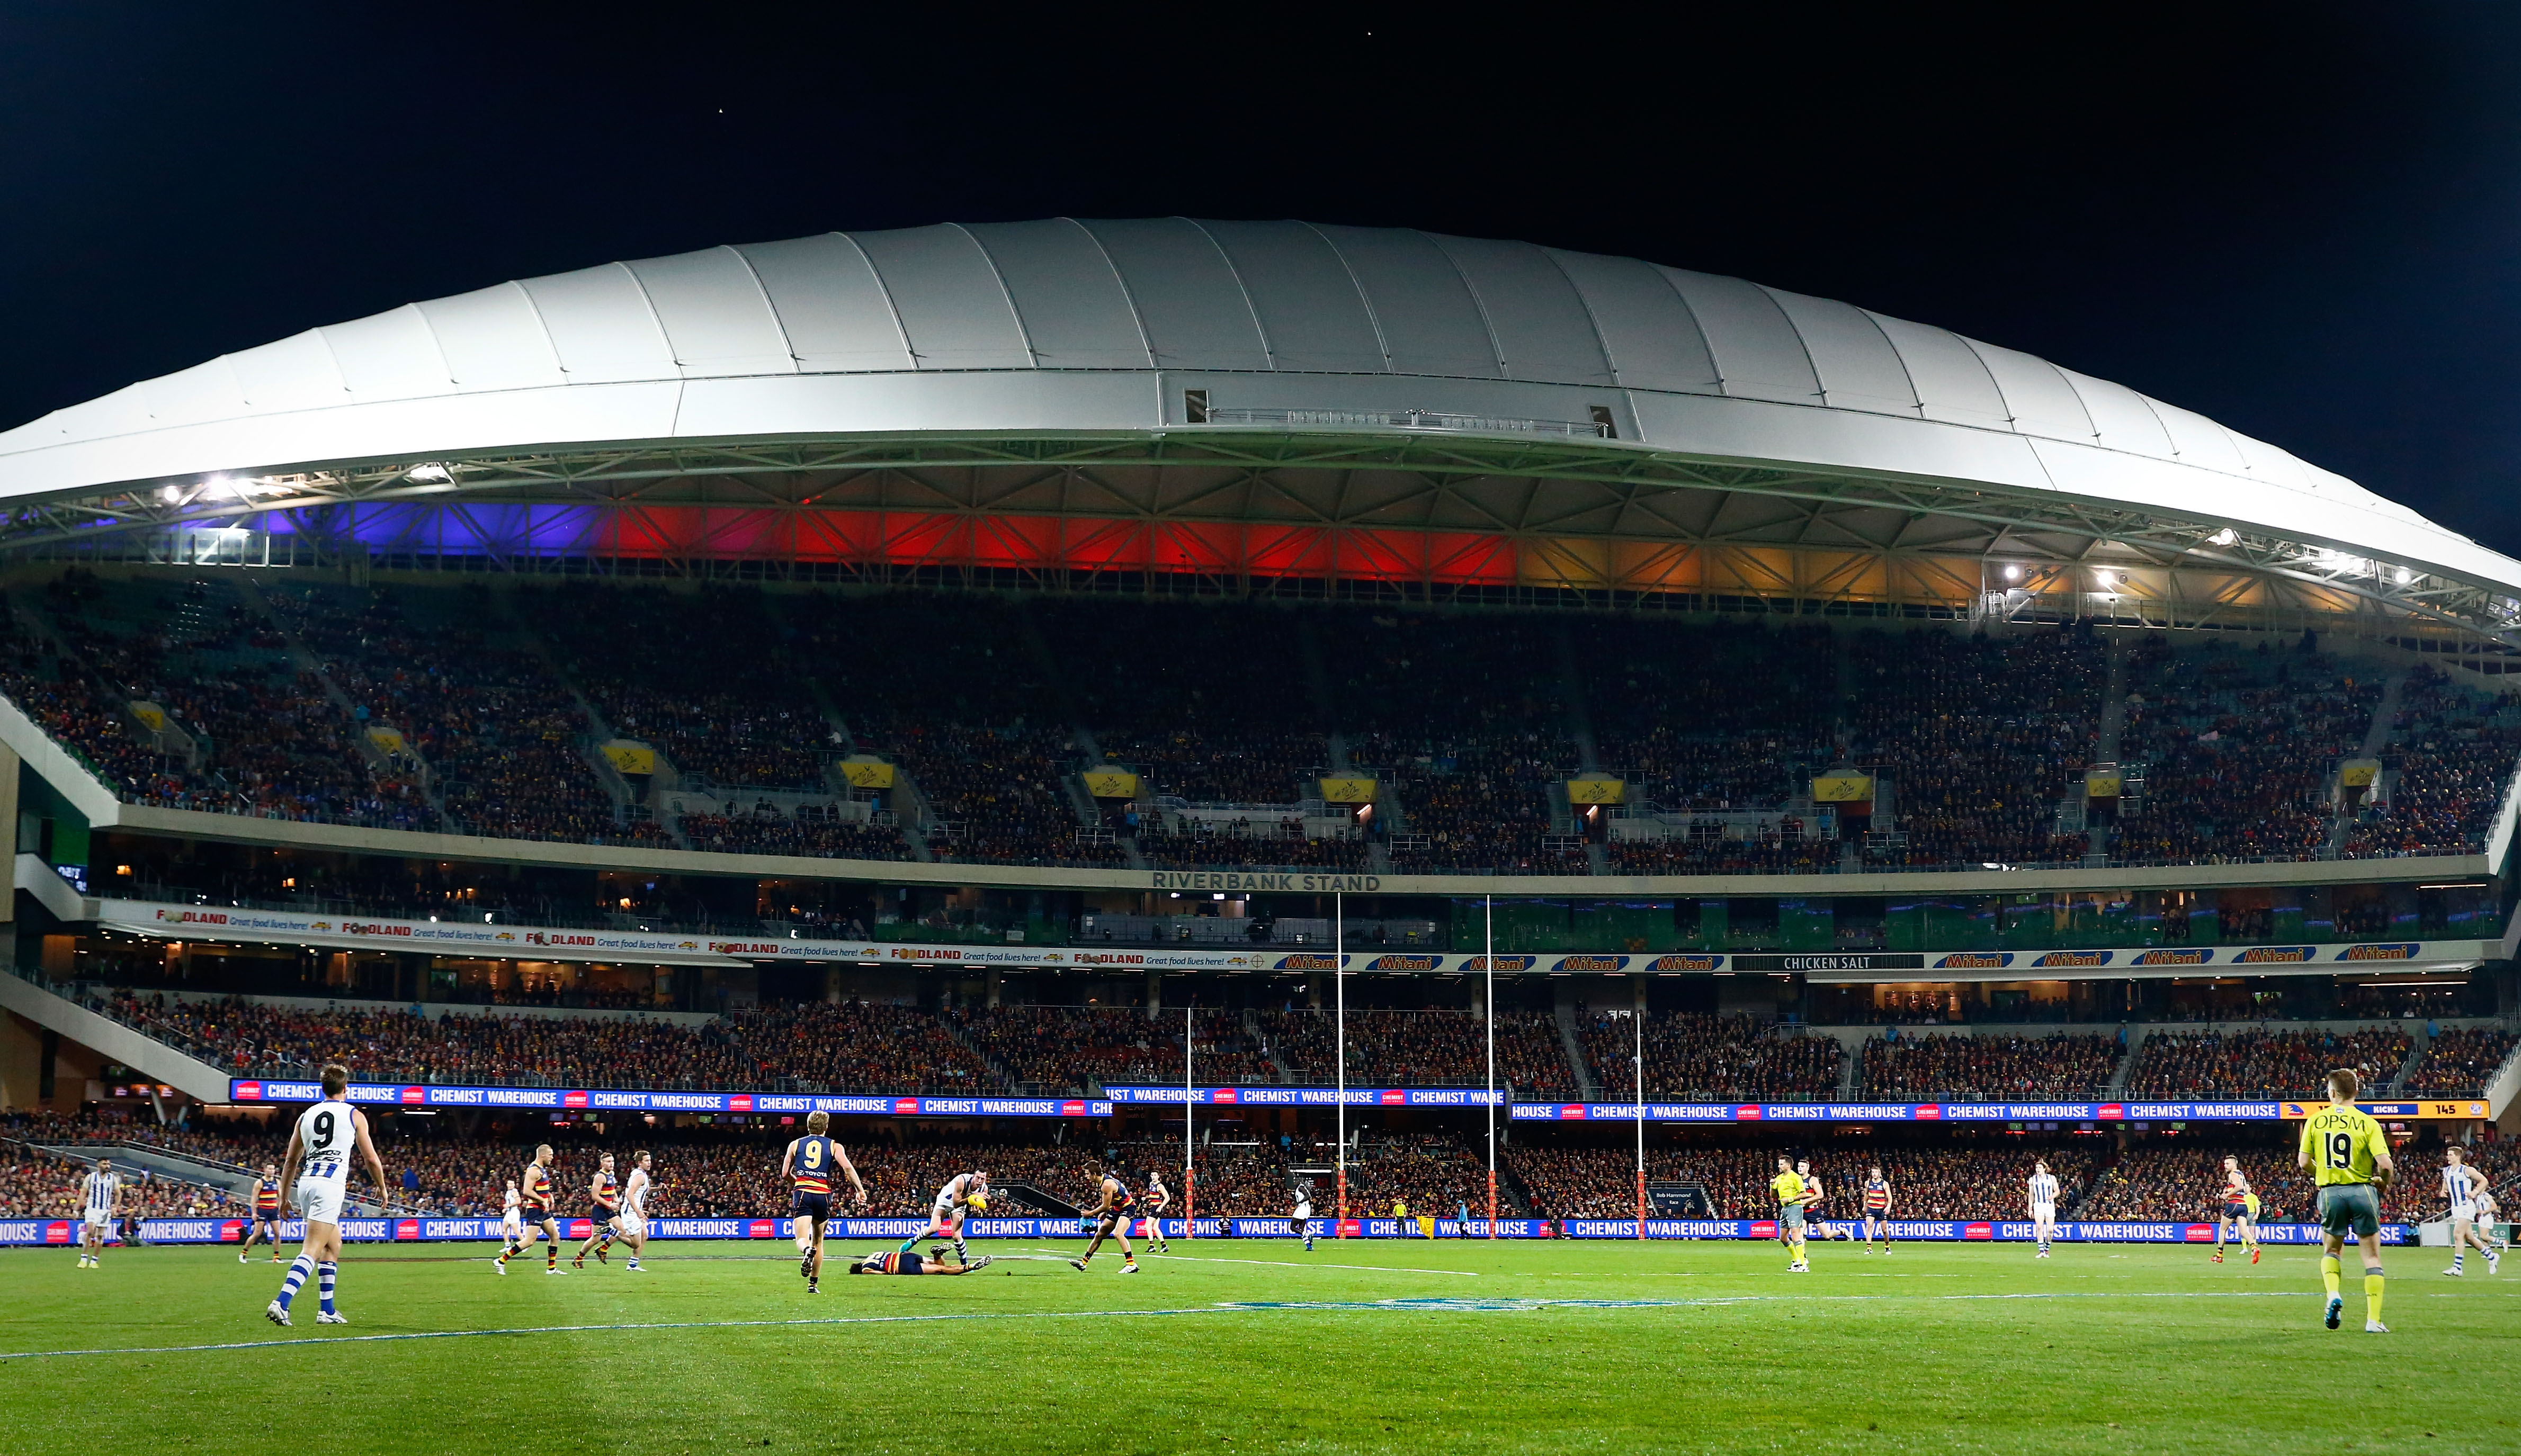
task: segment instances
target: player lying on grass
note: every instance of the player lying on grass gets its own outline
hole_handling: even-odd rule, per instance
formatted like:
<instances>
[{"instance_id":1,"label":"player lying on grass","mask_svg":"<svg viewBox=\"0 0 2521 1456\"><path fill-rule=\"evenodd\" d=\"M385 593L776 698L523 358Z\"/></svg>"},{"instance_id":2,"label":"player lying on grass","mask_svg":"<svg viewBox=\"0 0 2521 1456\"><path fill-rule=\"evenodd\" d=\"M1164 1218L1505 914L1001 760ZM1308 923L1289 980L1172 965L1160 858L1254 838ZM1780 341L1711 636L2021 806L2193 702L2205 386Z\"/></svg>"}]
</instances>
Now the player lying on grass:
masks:
<instances>
[{"instance_id":1,"label":"player lying on grass","mask_svg":"<svg viewBox=\"0 0 2521 1456\"><path fill-rule=\"evenodd\" d=\"M2396 1172L2382 1125L2353 1104L2361 1080L2352 1069L2337 1069L2327 1075L2329 1104L2305 1119L2298 1149L2297 1166L2315 1173L2319 1218L2323 1231L2324 1327L2333 1330L2340 1327L2343 1304L2341 1290L2343 1243L2349 1232L2357 1239L2364 1271L2368 1333L2388 1333L2380 1318L2385 1282L2378 1245L2379 1221L2378 1189L2387 1185Z\"/></svg>"},{"instance_id":2,"label":"player lying on grass","mask_svg":"<svg viewBox=\"0 0 2521 1456\"><path fill-rule=\"evenodd\" d=\"M1099 1206L1087 1212L1086 1221L1094 1231L1083 1257L1071 1260L1072 1266L1082 1273L1087 1269L1091 1259L1107 1238L1117 1240L1122 1250L1124 1261L1120 1272L1126 1274L1140 1272L1126 1233L1133 1198L1117 1167L1105 1172L1100 1181Z\"/></svg>"},{"instance_id":3,"label":"player lying on grass","mask_svg":"<svg viewBox=\"0 0 2521 1456\"><path fill-rule=\"evenodd\" d=\"M848 1274L942 1275L959 1275L974 1272L993 1262L989 1256L984 1256L966 1263L949 1262L930 1254L900 1251L877 1251L850 1261L847 1268Z\"/></svg>"}]
</instances>

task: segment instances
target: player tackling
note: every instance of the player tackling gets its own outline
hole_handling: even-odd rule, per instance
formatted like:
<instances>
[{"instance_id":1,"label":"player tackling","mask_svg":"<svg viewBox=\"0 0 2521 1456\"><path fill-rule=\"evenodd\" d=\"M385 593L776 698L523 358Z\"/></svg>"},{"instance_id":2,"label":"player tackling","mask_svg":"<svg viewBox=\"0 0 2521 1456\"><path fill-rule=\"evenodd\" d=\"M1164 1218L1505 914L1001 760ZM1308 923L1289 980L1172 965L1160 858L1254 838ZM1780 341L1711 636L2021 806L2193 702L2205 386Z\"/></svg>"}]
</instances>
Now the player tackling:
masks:
<instances>
[{"instance_id":1,"label":"player tackling","mask_svg":"<svg viewBox=\"0 0 2521 1456\"><path fill-rule=\"evenodd\" d=\"M319 1074L325 1098L300 1115L287 1146L283 1163L283 1187L295 1180L294 1205L304 1224L300 1254L290 1266L281 1290L265 1308L266 1317L278 1326L291 1326L290 1304L311 1273L318 1280L320 1302L317 1324L336 1325L348 1323L336 1307L338 1262L342 1241L340 1224L346 1200L346 1185L353 1154L364 1162L382 1196L389 1188L363 1113L346 1102L347 1072L344 1066L328 1063Z\"/></svg>"},{"instance_id":2,"label":"player tackling","mask_svg":"<svg viewBox=\"0 0 2521 1456\"><path fill-rule=\"evenodd\" d=\"M2298 1150L2297 1166L2315 1172L2323 1241L2324 1327L2339 1329L2344 1301L2341 1292L2343 1244L2349 1232L2357 1239L2364 1271L2367 1333L2389 1333L2379 1318L2386 1285L2378 1247L2379 1209L2377 1191L2396 1174L2385 1133L2378 1121L2353 1105L2361 1080L2354 1069L2340 1068L2327 1074L2328 1105L2305 1119Z\"/></svg>"}]
</instances>

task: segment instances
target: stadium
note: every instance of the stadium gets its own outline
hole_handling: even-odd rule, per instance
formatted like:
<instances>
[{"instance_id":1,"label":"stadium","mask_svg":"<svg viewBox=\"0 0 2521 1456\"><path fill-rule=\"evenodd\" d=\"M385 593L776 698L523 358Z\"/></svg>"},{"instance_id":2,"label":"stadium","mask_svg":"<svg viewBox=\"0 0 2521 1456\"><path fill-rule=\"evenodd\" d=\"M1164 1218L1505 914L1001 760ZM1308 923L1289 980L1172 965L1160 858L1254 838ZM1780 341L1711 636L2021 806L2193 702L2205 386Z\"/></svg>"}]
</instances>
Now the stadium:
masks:
<instances>
[{"instance_id":1,"label":"stadium","mask_svg":"<svg viewBox=\"0 0 2521 1456\"><path fill-rule=\"evenodd\" d=\"M1216 1316L1222 1378L1263 1384L1326 1336L1283 1310L1418 1319L1508 1312L1632 1375L1670 1367L1568 1311L1774 1299L1780 1158L1819 1179L1817 1286L1857 1262L1858 1194L1880 1169L1897 1257L1957 1289L2067 1288L2088 1244L2197 1297L2234 1158L2275 1260L2219 1270L2206 1340L2253 1339L2280 1293L2311 1302L2315 1192L2293 1150L2332 1068L2354 1068L2405 1168L2380 1207L2388 1246L2448 1242L2438 1170L2453 1148L2508 1200L2521 1030L2511 842L2521 796L2521 565L2315 465L2134 390L1923 323L1661 263L1404 230L1259 222L1067 220L824 234L505 282L234 352L0 432L0 822L14 837L14 974L0 978L0 1245L71 1300L81 1183L106 1159L122 1177L102 1270L165 1259L189 1278L114 1346L183 1350L258 1338L267 1279L223 1268L330 1063L368 1120L389 1186L353 1179L344 1284L435 1301L414 1330L644 1330L663 1321L901 1319L894 1287L799 1310L784 1152L820 1114L867 1182L831 1236L853 1251L922 1237L937 1188L986 1167L968 1251L1031 1280L913 1289L936 1318ZM654 1152L659 1284L686 1269L735 1304L466 1285L499 1250L503 1185L547 1142L563 1202L554 1250L586 1239L597 1158ZM1169 1180L1146 1290L1070 1274L1110 1171ZM2028 1270L2034 1161L2058 1178L2057 1261ZM1874 1361L1912 1339L1887 1312L1857 1339ZM989 1339L1055 1352L1059 1330L1012 1323ZM51 1393L109 1377L23 1361ZM1728 1309L1716 1350L1777 1333ZM13 1353L84 1338L25 1325Z\"/></svg>"}]
</instances>

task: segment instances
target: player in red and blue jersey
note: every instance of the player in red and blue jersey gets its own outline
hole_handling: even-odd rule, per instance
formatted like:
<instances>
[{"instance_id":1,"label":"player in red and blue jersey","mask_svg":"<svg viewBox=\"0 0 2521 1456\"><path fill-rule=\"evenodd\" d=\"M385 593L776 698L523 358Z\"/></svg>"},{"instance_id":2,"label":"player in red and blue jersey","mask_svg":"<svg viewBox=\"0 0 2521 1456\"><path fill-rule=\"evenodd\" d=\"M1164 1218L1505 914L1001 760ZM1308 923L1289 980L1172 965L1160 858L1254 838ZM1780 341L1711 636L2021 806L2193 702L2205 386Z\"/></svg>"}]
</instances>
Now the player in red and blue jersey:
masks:
<instances>
[{"instance_id":1,"label":"player in red and blue jersey","mask_svg":"<svg viewBox=\"0 0 2521 1456\"><path fill-rule=\"evenodd\" d=\"M240 1249L240 1264L249 1262L247 1251L259 1237L272 1249L271 1262L283 1262L279 1251L282 1194L277 1164L265 1163L253 1191L252 1217Z\"/></svg>"},{"instance_id":2,"label":"player in red and blue jersey","mask_svg":"<svg viewBox=\"0 0 2521 1456\"><path fill-rule=\"evenodd\" d=\"M1864 1224L1864 1236L1869 1252L1878 1228L1883 1252L1887 1255L1891 1245L1890 1216L1892 1202L1892 1189L1879 1166L1868 1167L1867 1176L1862 1188L1862 1209Z\"/></svg>"},{"instance_id":3,"label":"player in red and blue jersey","mask_svg":"<svg viewBox=\"0 0 2521 1456\"><path fill-rule=\"evenodd\" d=\"M847 1266L848 1274L937 1275L959 1275L977 1271L992 1261L987 1255L963 1263L956 1263L919 1252L902 1251L878 1251L851 1261Z\"/></svg>"},{"instance_id":4,"label":"player in red and blue jersey","mask_svg":"<svg viewBox=\"0 0 2521 1456\"><path fill-rule=\"evenodd\" d=\"M867 1202L864 1186L842 1145L827 1136L829 1115L819 1111L807 1115L806 1135L792 1141L783 1157L781 1175L792 1183L792 1213L807 1243L799 1271L807 1282L807 1294L818 1294L825 1231L831 1212L831 1173L836 1166L848 1178L860 1206Z\"/></svg>"},{"instance_id":5,"label":"player in red and blue jersey","mask_svg":"<svg viewBox=\"0 0 2521 1456\"><path fill-rule=\"evenodd\" d=\"M589 1184L591 1233L573 1258L573 1267L582 1269L584 1258L591 1249L600 1263L609 1262L606 1253L620 1228L621 1206L619 1182L615 1171L615 1155L606 1152L600 1157L599 1167Z\"/></svg>"}]
</instances>

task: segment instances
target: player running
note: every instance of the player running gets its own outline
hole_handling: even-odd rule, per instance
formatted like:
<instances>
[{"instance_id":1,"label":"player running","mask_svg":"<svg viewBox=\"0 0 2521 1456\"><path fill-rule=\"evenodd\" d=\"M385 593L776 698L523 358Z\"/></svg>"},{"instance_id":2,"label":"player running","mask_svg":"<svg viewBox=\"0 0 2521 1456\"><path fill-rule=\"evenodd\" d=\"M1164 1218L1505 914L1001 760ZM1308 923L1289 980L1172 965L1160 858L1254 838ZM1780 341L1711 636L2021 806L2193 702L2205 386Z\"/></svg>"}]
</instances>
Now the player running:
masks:
<instances>
[{"instance_id":1,"label":"player running","mask_svg":"<svg viewBox=\"0 0 2521 1456\"><path fill-rule=\"evenodd\" d=\"M2485 1254L2490 1275L2498 1272L2499 1254L2478 1231L2480 1194L2485 1191L2486 1179L2482 1171L2466 1163L2464 1149L2454 1146L2448 1149L2441 1180L2449 1210L2453 1262L2444 1273L2452 1277L2462 1277L2465 1252L2472 1244Z\"/></svg>"},{"instance_id":2,"label":"player running","mask_svg":"<svg viewBox=\"0 0 2521 1456\"><path fill-rule=\"evenodd\" d=\"M1126 1232L1133 1197L1116 1168L1104 1173L1100 1179L1098 1206L1087 1213L1086 1220L1094 1230L1084 1256L1069 1261L1079 1273L1087 1270L1091 1259L1107 1238L1116 1240L1123 1251L1123 1262L1120 1272L1129 1274L1140 1272Z\"/></svg>"},{"instance_id":3,"label":"player running","mask_svg":"<svg viewBox=\"0 0 2521 1456\"><path fill-rule=\"evenodd\" d=\"M494 1269L503 1276L509 1260L527 1251L536 1236L548 1239L546 1275L559 1275L558 1251L562 1237L556 1219L556 1188L549 1168L555 1153L549 1144L538 1145L531 1160L522 1169L518 1183L521 1195L522 1221L527 1231L523 1237L508 1244L494 1261Z\"/></svg>"},{"instance_id":4,"label":"player running","mask_svg":"<svg viewBox=\"0 0 2521 1456\"><path fill-rule=\"evenodd\" d=\"M99 1268L105 1238L119 1211L120 1179L113 1171L110 1159L100 1158L78 1185L78 1195L84 1208L78 1268Z\"/></svg>"},{"instance_id":5,"label":"player running","mask_svg":"<svg viewBox=\"0 0 2521 1456\"><path fill-rule=\"evenodd\" d=\"M2228 1231L2236 1242L2248 1249L2252 1265L2260 1262L2262 1251L2258 1239L2256 1223L2262 1204L2240 1167L2236 1157L2227 1156L2222 1160L2224 1182L2221 1214L2218 1220L2215 1251L2210 1261L2216 1263L2224 1262L2223 1249Z\"/></svg>"},{"instance_id":6,"label":"player running","mask_svg":"<svg viewBox=\"0 0 2521 1456\"><path fill-rule=\"evenodd\" d=\"M348 1324L335 1305L338 1265L342 1240L340 1224L347 1199L346 1186L353 1154L363 1160L382 1198L388 1195L388 1184L363 1113L346 1102L347 1070L341 1064L327 1064L319 1073L325 1098L300 1115L285 1151L283 1187L295 1180L294 1204L304 1224L300 1253L291 1265L278 1296L266 1306L265 1316L278 1326L291 1326L290 1304L310 1273L318 1279L320 1301L318 1325Z\"/></svg>"},{"instance_id":7,"label":"player running","mask_svg":"<svg viewBox=\"0 0 2521 1456\"><path fill-rule=\"evenodd\" d=\"M615 1155L606 1153L600 1156L598 1168L589 1183L591 1232L573 1259L573 1268L582 1269L584 1258L591 1249L600 1264L608 1262L606 1252L619 1232L621 1206L619 1181L615 1171Z\"/></svg>"},{"instance_id":8,"label":"player running","mask_svg":"<svg viewBox=\"0 0 2521 1456\"><path fill-rule=\"evenodd\" d=\"M523 1235L522 1203L517 1180L511 1179L506 1182L503 1198L501 1231L503 1248L521 1244Z\"/></svg>"},{"instance_id":9,"label":"player running","mask_svg":"<svg viewBox=\"0 0 2521 1456\"><path fill-rule=\"evenodd\" d=\"M1776 1160L1778 1172L1772 1180L1772 1191L1779 1206L1779 1239L1791 1254L1787 1273L1810 1272L1806 1246L1803 1176L1796 1171L1791 1159L1780 1155Z\"/></svg>"},{"instance_id":10,"label":"player running","mask_svg":"<svg viewBox=\"0 0 2521 1456\"><path fill-rule=\"evenodd\" d=\"M1865 1244L1869 1252L1878 1229L1884 1255L1889 1254L1891 1244L1891 1210L1893 1199L1892 1189L1879 1166L1870 1166L1862 1192L1862 1203Z\"/></svg>"},{"instance_id":11,"label":"player running","mask_svg":"<svg viewBox=\"0 0 2521 1456\"><path fill-rule=\"evenodd\" d=\"M2037 1258L2049 1258L2051 1242L2055 1236L2057 1224L2056 1206L2059 1190L2058 1180L2050 1172L2044 1160L2036 1160L2034 1171L2027 1183L2027 1199L2034 1237L2037 1242Z\"/></svg>"},{"instance_id":12,"label":"player running","mask_svg":"<svg viewBox=\"0 0 2521 1456\"><path fill-rule=\"evenodd\" d=\"M2364 1271L2368 1333L2389 1333L2379 1319L2386 1282L2378 1247L2379 1219L2378 1188L2387 1184L2396 1172L2382 1125L2354 1105L2361 1080L2352 1069L2338 1069L2327 1074L2328 1105L2304 1119L2296 1165L2315 1172L2323 1241L2324 1327L2333 1330L2340 1327L2343 1305L2341 1287L2343 1243L2349 1231L2357 1238Z\"/></svg>"},{"instance_id":13,"label":"player running","mask_svg":"<svg viewBox=\"0 0 2521 1456\"><path fill-rule=\"evenodd\" d=\"M930 1255L905 1251L878 1251L870 1252L848 1263L846 1270L848 1274L938 1275L960 1275L978 1271L993 1261L986 1255L967 1263L949 1263Z\"/></svg>"},{"instance_id":14,"label":"player running","mask_svg":"<svg viewBox=\"0 0 2521 1456\"><path fill-rule=\"evenodd\" d=\"M252 1217L240 1247L239 1259L241 1264L250 1262L247 1252L257 1238L263 1239L271 1248L271 1263L283 1262L278 1246L280 1242L281 1191L278 1165L265 1162L257 1179L253 1193Z\"/></svg>"},{"instance_id":15,"label":"player running","mask_svg":"<svg viewBox=\"0 0 2521 1456\"><path fill-rule=\"evenodd\" d=\"M2485 1187L2481 1178L2476 1198L2475 1228L2491 1247L2498 1247L2498 1251L2508 1249L2508 1241L2495 1232L2500 1220L2499 1207L2491 1190Z\"/></svg>"},{"instance_id":16,"label":"player running","mask_svg":"<svg viewBox=\"0 0 2521 1456\"><path fill-rule=\"evenodd\" d=\"M831 1171L836 1165L846 1173L861 1206L866 1203L865 1189L842 1145L828 1137L829 1114L819 1111L807 1115L805 1135L791 1142L784 1154L780 1173L792 1183L792 1213L808 1247L801 1259L800 1273L807 1282L806 1294L818 1294L825 1234L831 1213Z\"/></svg>"},{"instance_id":17,"label":"player running","mask_svg":"<svg viewBox=\"0 0 2521 1456\"><path fill-rule=\"evenodd\" d=\"M1145 1219L1145 1236L1158 1252L1169 1253L1169 1243L1165 1240L1161 1226L1161 1216L1171 1201L1169 1192L1164 1182L1161 1170L1150 1168L1147 1186L1142 1198L1142 1207Z\"/></svg>"},{"instance_id":18,"label":"player running","mask_svg":"<svg viewBox=\"0 0 2521 1456\"><path fill-rule=\"evenodd\" d=\"M1305 1249L1309 1251L1314 1248L1314 1234L1311 1228L1313 1215L1311 1183L1307 1180L1296 1184L1293 1207L1290 1217L1290 1234L1303 1238Z\"/></svg>"},{"instance_id":19,"label":"player running","mask_svg":"<svg viewBox=\"0 0 2521 1456\"><path fill-rule=\"evenodd\" d=\"M652 1188L651 1154L643 1150L633 1155L632 1167L623 1189L619 1226L621 1239L631 1250L624 1268L628 1272L644 1272L641 1260L647 1236L646 1200Z\"/></svg>"},{"instance_id":20,"label":"player running","mask_svg":"<svg viewBox=\"0 0 2521 1456\"><path fill-rule=\"evenodd\" d=\"M986 1211L988 1181L985 1169L956 1174L940 1187L933 1201L930 1226L897 1246L901 1251L912 1251L921 1241L932 1238L950 1240L955 1250L957 1262L968 1262L969 1258L962 1233L968 1212Z\"/></svg>"}]
</instances>

